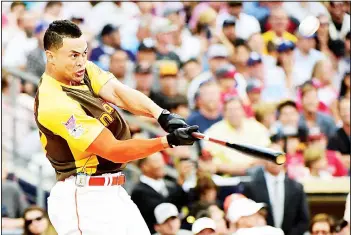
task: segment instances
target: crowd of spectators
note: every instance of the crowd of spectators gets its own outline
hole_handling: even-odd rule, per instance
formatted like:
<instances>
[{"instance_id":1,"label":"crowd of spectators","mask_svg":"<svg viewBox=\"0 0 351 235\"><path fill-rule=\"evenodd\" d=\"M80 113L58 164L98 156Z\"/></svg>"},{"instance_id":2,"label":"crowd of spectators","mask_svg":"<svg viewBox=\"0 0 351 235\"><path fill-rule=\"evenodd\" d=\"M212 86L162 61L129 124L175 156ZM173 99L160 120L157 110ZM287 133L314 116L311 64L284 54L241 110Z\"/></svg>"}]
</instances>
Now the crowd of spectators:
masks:
<instances>
[{"instance_id":1,"label":"crowd of spectators","mask_svg":"<svg viewBox=\"0 0 351 235\"><path fill-rule=\"evenodd\" d=\"M190 147L178 147L129 164L126 188L143 216L151 232L161 235L192 234L237 234L273 234L301 235L307 232L311 234L349 234L349 218L346 212L342 223L332 215L322 214L312 216L301 181L310 178L330 179L334 177L349 177L350 170L350 1L298 2L279 1L271 2L190 2L159 2L117 1L65 2L52 1L48 2L3 2L2 21L2 66L16 68L37 77L38 82L45 69L46 61L42 39L49 24L55 20L68 19L79 25L88 43L88 59L102 68L109 71L121 82L145 94L160 106L184 117L189 125L198 125L201 131L211 136L228 141L272 148L286 152L288 160L283 167L247 156L222 146L207 142L197 141L195 155ZM3 175L3 194L2 214L3 228L22 228L25 234L55 234L44 209L33 206L29 207L18 185ZM22 106L32 107L37 86L24 80L16 85L4 69L2 77L2 105L7 111L14 109L9 87L15 85L20 93L17 100ZM37 152L40 145L39 135L32 134L34 125L32 118L25 118L17 136L18 150L28 157ZM249 175L253 180L243 183L242 191L221 197L221 191L213 176L229 177ZM309 38L298 33L298 24L308 15L315 15L321 21L318 31ZM129 123L133 138L153 137L135 123ZM12 145L10 124L3 130L5 146ZM177 174L176 180L166 177L165 166L173 168ZM157 121L147 118L140 118L140 122L145 122L158 128ZM21 119L29 114L17 108L14 113ZM2 121L10 122L10 117Z\"/></svg>"}]
</instances>

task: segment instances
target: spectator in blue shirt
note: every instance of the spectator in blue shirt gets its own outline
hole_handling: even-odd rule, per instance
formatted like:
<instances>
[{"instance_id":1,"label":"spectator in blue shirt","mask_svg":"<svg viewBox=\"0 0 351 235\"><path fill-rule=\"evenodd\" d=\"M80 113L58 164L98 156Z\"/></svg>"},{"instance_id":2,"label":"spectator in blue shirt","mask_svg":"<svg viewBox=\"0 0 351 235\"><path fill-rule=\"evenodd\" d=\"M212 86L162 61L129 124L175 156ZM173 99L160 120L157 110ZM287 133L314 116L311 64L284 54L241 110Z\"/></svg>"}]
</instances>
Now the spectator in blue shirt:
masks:
<instances>
[{"instance_id":1,"label":"spectator in blue shirt","mask_svg":"<svg viewBox=\"0 0 351 235\"><path fill-rule=\"evenodd\" d=\"M215 123L222 120L221 110L220 89L216 82L212 80L202 83L196 95L196 103L198 109L191 113L187 121L188 125L199 125L199 132L204 132Z\"/></svg>"},{"instance_id":2,"label":"spectator in blue shirt","mask_svg":"<svg viewBox=\"0 0 351 235\"><path fill-rule=\"evenodd\" d=\"M102 68L106 70L108 70L109 69L110 57L117 49L122 49L121 46L121 41L120 34L118 28L110 24L106 24L103 28L100 34L101 40L101 44L97 47L93 49L92 50L89 59L90 60ZM135 58L132 52L128 51L125 50L128 55L129 59L133 61L135 60Z\"/></svg>"},{"instance_id":3,"label":"spectator in blue shirt","mask_svg":"<svg viewBox=\"0 0 351 235\"><path fill-rule=\"evenodd\" d=\"M314 129L319 128L320 132L321 132L330 138L335 134L336 130L336 126L334 121L332 117L324 113L318 112L318 108L319 102L317 90L313 85L306 83L302 88L302 114L300 115L299 126L306 126L310 133Z\"/></svg>"}]
</instances>

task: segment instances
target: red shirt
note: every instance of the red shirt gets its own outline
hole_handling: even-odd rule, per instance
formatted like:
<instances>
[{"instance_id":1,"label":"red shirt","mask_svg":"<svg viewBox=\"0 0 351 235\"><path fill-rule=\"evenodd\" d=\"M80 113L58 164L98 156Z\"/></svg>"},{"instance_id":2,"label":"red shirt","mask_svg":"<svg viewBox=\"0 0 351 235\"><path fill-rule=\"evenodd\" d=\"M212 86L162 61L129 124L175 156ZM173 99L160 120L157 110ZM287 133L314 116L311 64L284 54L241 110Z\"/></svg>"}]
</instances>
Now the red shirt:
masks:
<instances>
[{"instance_id":1,"label":"red shirt","mask_svg":"<svg viewBox=\"0 0 351 235\"><path fill-rule=\"evenodd\" d=\"M287 156L286 166L288 173L289 177L294 178L302 178L308 174L304 169L305 168L304 161L303 153L301 152L297 152L297 153L293 155L289 154L285 155ZM329 172L335 177L345 176L349 175L347 170L344 166L341 161L337 156L335 151L327 150L326 151L326 156L328 164L328 172Z\"/></svg>"}]
</instances>

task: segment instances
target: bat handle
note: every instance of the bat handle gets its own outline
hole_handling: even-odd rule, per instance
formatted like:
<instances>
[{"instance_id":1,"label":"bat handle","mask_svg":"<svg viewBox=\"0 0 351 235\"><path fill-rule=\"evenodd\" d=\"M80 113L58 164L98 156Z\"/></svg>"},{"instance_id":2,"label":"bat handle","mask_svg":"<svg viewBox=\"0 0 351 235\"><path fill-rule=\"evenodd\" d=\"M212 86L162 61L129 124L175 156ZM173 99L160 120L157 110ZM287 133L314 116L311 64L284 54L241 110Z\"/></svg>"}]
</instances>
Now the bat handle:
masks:
<instances>
[{"instance_id":1,"label":"bat handle","mask_svg":"<svg viewBox=\"0 0 351 235\"><path fill-rule=\"evenodd\" d=\"M192 135L194 137L198 139L203 139L208 140L209 138L209 137L201 133L197 132L193 132Z\"/></svg>"}]
</instances>

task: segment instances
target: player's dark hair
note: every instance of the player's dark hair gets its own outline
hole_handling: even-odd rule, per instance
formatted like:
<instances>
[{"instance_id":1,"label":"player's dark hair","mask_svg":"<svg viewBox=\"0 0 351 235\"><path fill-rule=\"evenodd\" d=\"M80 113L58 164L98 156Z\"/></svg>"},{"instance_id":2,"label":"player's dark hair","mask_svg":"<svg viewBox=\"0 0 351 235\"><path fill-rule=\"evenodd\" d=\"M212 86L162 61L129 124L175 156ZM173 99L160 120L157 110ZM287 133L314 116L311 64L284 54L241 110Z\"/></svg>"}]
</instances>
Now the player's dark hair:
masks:
<instances>
[{"instance_id":1,"label":"player's dark hair","mask_svg":"<svg viewBox=\"0 0 351 235\"><path fill-rule=\"evenodd\" d=\"M48 50L52 48L59 49L63 44L63 38L79 38L82 34L82 33L78 26L72 22L68 20L58 20L51 23L45 33L44 38L44 50Z\"/></svg>"}]
</instances>

